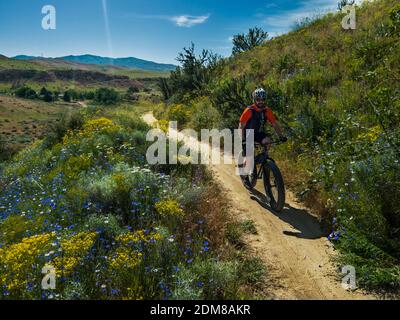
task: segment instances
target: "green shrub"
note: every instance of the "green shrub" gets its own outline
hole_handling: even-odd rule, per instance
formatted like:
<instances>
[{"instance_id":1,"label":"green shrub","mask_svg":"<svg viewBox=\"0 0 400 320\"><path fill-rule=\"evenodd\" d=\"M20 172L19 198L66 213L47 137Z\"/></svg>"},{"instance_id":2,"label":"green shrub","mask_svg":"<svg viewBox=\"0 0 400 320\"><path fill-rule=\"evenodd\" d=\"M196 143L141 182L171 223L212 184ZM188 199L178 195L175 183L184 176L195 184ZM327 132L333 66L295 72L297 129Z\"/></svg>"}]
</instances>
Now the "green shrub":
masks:
<instances>
[{"instance_id":1,"label":"green shrub","mask_svg":"<svg viewBox=\"0 0 400 320\"><path fill-rule=\"evenodd\" d=\"M244 246L243 233L244 233L242 227L240 223L234 222L227 224L225 232L225 236L230 243L240 248Z\"/></svg>"},{"instance_id":2,"label":"green shrub","mask_svg":"<svg viewBox=\"0 0 400 320\"><path fill-rule=\"evenodd\" d=\"M210 97L214 107L220 111L221 115L221 127L226 128L236 128L238 124L240 115L244 108L252 102L251 93L254 88L250 82L248 77L241 77L237 79L223 79L214 86L211 97Z\"/></svg>"},{"instance_id":3,"label":"green shrub","mask_svg":"<svg viewBox=\"0 0 400 320\"><path fill-rule=\"evenodd\" d=\"M120 97L119 96L118 92L113 89L105 88L100 88L95 91L94 98L95 101L102 104L109 105L114 104L118 102Z\"/></svg>"},{"instance_id":4,"label":"green shrub","mask_svg":"<svg viewBox=\"0 0 400 320\"><path fill-rule=\"evenodd\" d=\"M84 122L83 116L80 112L74 112L70 114L62 113L60 121L54 122L48 125L46 138L45 139L45 145L49 147L61 141L63 137L67 134L68 130L77 130L82 128Z\"/></svg>"},{"instance_id":5,"label":"green shrub","mask_svg":"<svg viewBox=\"0 0 400 320\"><path fill-rule=\"evenodd\" d=\"M260 285L265 277L266 277L266 270L264 262L258 257L249 257L244 259L241 263L240 268L240 272L242 279L242 281L244 281L249 284L254 285Z\"/></svg>"},{"instance_id":6,"label":"green shrub","mask_svg":"<svg viewBox=\"0 0 400 320\"><path fill-rule=\"evenodd\" d=\"M228 299L235 299L240 284L239 265L236 261L230 262L216 261L209 259L210 260L196 261L192 267L193 272L197 275L197 279L196 283L193 283L193 286L201 287L203 292L203 297L207 299L217 300Z\"/></svg>"},{"instance_id":7,"label":"green shrub","mask_svg":"<svg viewBox=\"0 0 400 320\"><path fill-rule=\"evenodd\" d=\"M38 97L36 92L32 89L29 87L25 86L16 90L15 93L16 96L22 98L31 99L35 99Z\"/></svg>"},{"instance_id":8,"label":"green shrub","mask_svg":"<svg viewBox=\"0 0 400 320\"><path fill-rule=\"evenodd\" d=\"M168 120L173 121L177 121L179 127L181 127L185 125L190 119L192 111L191 111L189 107L182 104L174 104L170 106L169 106L167 110L167 116Z\"/></svg>"},{"instance_id":9,"label":"green shrub","mask_svg":"<svg viewBox=\"0 0 400 320\"><path fill-rule=\"evenodd\" d=\"M250 220L245 220L240 223L242 231L249 234L257 234L257 229L255 225L254 221Z\"/></svg>"},{"instance_id":10,"label":"green shrub","mask_svg":"<svg viewBox=\"0 0 400 320\"><path fill-rule=\"evenodd\" d=\"M208 98L201 98L193 103L192 109L193 109L191 118L190 122L187 126L199 132L203 129L214 129L218 128L221 121L220 114L217 109L216 109Z\"/></svg>"}]
</instances>

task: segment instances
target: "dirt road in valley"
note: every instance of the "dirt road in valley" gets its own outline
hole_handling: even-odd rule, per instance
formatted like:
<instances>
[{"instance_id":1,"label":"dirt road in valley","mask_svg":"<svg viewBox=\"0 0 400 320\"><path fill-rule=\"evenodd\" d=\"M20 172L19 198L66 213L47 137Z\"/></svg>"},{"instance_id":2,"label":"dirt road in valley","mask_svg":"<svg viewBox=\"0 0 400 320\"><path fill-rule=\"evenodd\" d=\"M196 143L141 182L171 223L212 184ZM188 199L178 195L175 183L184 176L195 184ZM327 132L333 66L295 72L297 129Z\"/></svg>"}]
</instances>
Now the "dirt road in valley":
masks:
<instances>
[{"instance_id":1,"label":"dirt road in valley","mask_svg":"<svg viewBox=\"0 0 400 320\"><path fill-rule=\"evenodd\" d=\"M233 211L240 219L249 219L254 221L259 234L246 236L246 242L252 249L264 262L267 268L268 289L272 299L374 299L374 297L359 291L352 292L342 289L340 275L336 271L330 259L335 253L332 245L321 231L320 226L316 218L309 213L307 209L298 203L291 192L287 190L286 203L284 211L278 214L269 210L262 192L262 181L259 181L255 190L251 192L244 188L239 177L236 173L234 165L220 164L222 165L210 165L215 177L226 191ZM149 113L143 116L144 121L153 126L157 124L157 120ZM181 134L174 132L178 139L186 139ZM186 140L189 145L193 142Z\"/></svg>"}]
</instances>

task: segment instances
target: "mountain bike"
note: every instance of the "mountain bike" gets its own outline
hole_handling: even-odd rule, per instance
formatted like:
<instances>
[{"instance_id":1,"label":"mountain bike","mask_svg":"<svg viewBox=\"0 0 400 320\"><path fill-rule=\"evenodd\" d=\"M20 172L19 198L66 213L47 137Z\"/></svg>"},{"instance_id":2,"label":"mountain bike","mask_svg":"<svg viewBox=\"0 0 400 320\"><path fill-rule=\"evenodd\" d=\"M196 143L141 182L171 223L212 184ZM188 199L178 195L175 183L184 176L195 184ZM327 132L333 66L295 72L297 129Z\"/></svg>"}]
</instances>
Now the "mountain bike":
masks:
<instances>
[{"instance_id":1,"label":"mountain bike","mask_svg":"<svg viewBox=\"0 0 400 320\"><path fill-rule=\"evenodd\" d=\"M254 146L255 151L254 162L254 167L248 175L240 175L241 179L245 187L250 190L254 189L259 179L263 179L264 187L267 198L269 198L269 204L272 209L277 212L282 212L285 202L285 188L282 175L274 160L270 157L267 146L256 142ZM277 145L283 143L280 141L273 141L269 144L273 144Z\"/></svg>"}]
</instances>

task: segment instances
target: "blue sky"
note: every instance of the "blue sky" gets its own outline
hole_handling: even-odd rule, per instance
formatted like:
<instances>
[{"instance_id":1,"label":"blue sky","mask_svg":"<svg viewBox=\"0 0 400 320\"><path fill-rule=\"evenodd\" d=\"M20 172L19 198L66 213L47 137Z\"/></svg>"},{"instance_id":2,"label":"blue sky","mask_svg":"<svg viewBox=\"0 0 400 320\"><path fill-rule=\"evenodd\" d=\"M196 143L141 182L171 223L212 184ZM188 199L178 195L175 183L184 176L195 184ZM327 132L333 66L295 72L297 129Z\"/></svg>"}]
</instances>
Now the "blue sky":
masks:
<instances>
[{"instance_id":1,"label":"blue sky","mask_svg":"<svg viewBox=\"0 0 400 320\"><path fill-rule=\"evenodd\" d=\"M231 38L234 34L246 32L250 27L260 26L272 36L287 32L298 19L323 12L336 10L338 0L312 0L306 1L274 0L258 1L254 0L238 1L214 0L197 0L187 1L179 0L25 0L0 0L0 53L10 57L18 54L39 55L51 57L73 54L93 54L105 56L122 57L132 56L153 61L176 64L175 58L182 48L194 42L197 49L206 48L227 57L231 51ZM41 26L43 15L41 11L44 5L53 5L56 9L56 30L43 30Z\"/></svg>"}]
</instances>

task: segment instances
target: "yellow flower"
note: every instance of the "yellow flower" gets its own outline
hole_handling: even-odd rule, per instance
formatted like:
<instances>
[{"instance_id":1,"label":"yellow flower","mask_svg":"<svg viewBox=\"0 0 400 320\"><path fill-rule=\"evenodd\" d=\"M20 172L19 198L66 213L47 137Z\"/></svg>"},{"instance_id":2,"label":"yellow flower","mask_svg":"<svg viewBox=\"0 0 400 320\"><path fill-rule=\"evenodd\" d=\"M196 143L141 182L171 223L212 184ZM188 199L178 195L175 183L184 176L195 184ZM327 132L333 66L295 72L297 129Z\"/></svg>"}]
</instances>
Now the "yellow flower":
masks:
<instances>
[{"instance_id":1,"label":"yellow flower","mask_svg":"<svg viewBox=\"0 0 400 320\"><path fill-rule=\"evenodd\" d=\"M121 235L116 238L116 240L121 242L124 245L134 244L139 242L141 241L148 242L153 239L156 240L160 240L162 236L158 233L152 232L147 235L146 235L144 230L140 230L133 233L129 233Z\"/></svg>"},{"instance_id":2,"label":"yellow flower","mask_svg":"<svg viewBox=\"0 0 400 320\"><path fill-rule=\"evenodd\" d=\"M118 248L113 256L110 260L110 267L114 270L134 269L141 262L142 254L135 251L129 248L125 247L122 247Z\"/></svg>"},{"instance_id":3,"label":"yellow flower","mask_svg":"<svg viewBox=\"0 0 400 320\"><path fill-rule=\"evenodd\" d=\"M122 129L122 127L115 124L112 120L103 117L98 119L90 120L86 122L81 130L77 131L70 131L64 136L63 141L64 146L68 144L71 145L78 145L83 138L91 138L95 135L102 133L111 134L116 132Z\"/></svg>"},{"instance_id":4,"label":"yellow flower","mask_svg":"<svg viewBox=\"0 0 400 320\"><path fill-rule=\"evenodd\" d=\"M129 192L131 188L130 184L128 180L124 174L120 173L115 173L112 178L115 184L116 184L117 192L120 194L125 194Z\"/></svg>"},{"instance_id":5,"label":"yellow flower","mask_svg":"<svg viewBox=\"0 0 400 320\"><path fill-rule=\"evenodd\" d=\"M38 257L49 249L51 245L50 241L55 235L55 233L48 233L46 234L38 235L22 239L20 243L13 244L0 249L0 286L7 286L9 291L26 289L28 278Z\"/></svg>"},{"instance_id":6,"label":"yellow flower","mask_svg":"<svg viewBox=\"0 0 400 320\"><path fill-rule=\"evenodd\" d=\"M155 207L157 211L161 216L166 217L182 217L186 214L185 213L179 206L179 205L176 201L171 199L166 199L168 200L163 200L155 204Z\"/></svg>"},{"instance_id":7,"label":"yellow flower","mask_svg":"<svg viewBox=\"0 0 400 320\"><path fill-rule=\"evenodd\" d=\"M83 131L89 133L102 131L110 133L114 131L119 130L121 127L113 123L113 121L109 119L103 117L103 118L96 119L88 121L83 127Z\"/></svg>"},{"instance_id":8,"label":"yellow flower","mask_svg":"<svg viewBox=\"0 0 400 320\"><path fill-rule=\"evenodd\" d=\"M81 261L85 256L87 252L93 245L97 237L97 233L93 232L89 233L85 232L82 232L71 237L70 239L64 240L61 243L62 255L54 259L53 263L57 270L63 270L64 275L70 274L74 269ZM61 276L61 273L57 272L57 276Z\"/></svg>"},{"instance_id":9,"label":"yellow flower","mask_svg":"<svg viewBox=\"0 0 400 320\"><path fill-rule=\"evenodd\" d=\"M136 289L128 287L127 290L127 296L123 297L122 300L143 300L143 296L139 294L142 292L143 292L143 288L140 286Z\"/></svg>"},{"instance_id":10,"label":"yellow flower","mask_svg":"<svg viewBox=\"0 0 400 320\"><path fill-rule=\"evenodd\" d=\"M169 121L167 120L160 120L157 122L157 126L164 132L167 133L169 129Z\"/></svg>"},{"instance_id":11,"label":"yellow flower","mask_svg":"<svg viewBox=\"0 0 400 320\"><path fill-rule=\"evenodd\" d=\"M125 272L126 269L133 269L141 263L142 253L138 252L134 245L140 242L149 242L153 240L159 240L162 238L160 234L155 232L150 232L147 236L144 230L140 230L133 233L129 233L121 235L116 237L116 241L120 242L120 246L115 252L109 259L110 266L113 271L118 272Z\"/></svg>"},{"instance_id":12,"label":"yellow flower","mask_svg":"<svg viewBox=\"0 0 400 320\"><path fill-rule=\"evenodd\" d=\"M371 128L365 133L362 133L358 135L357 139L360 140L367 140L371 142L375 142L379 137L382 132L382 129L379 127L381 126L375 126Z\"/></svg>"}]
</instances>

